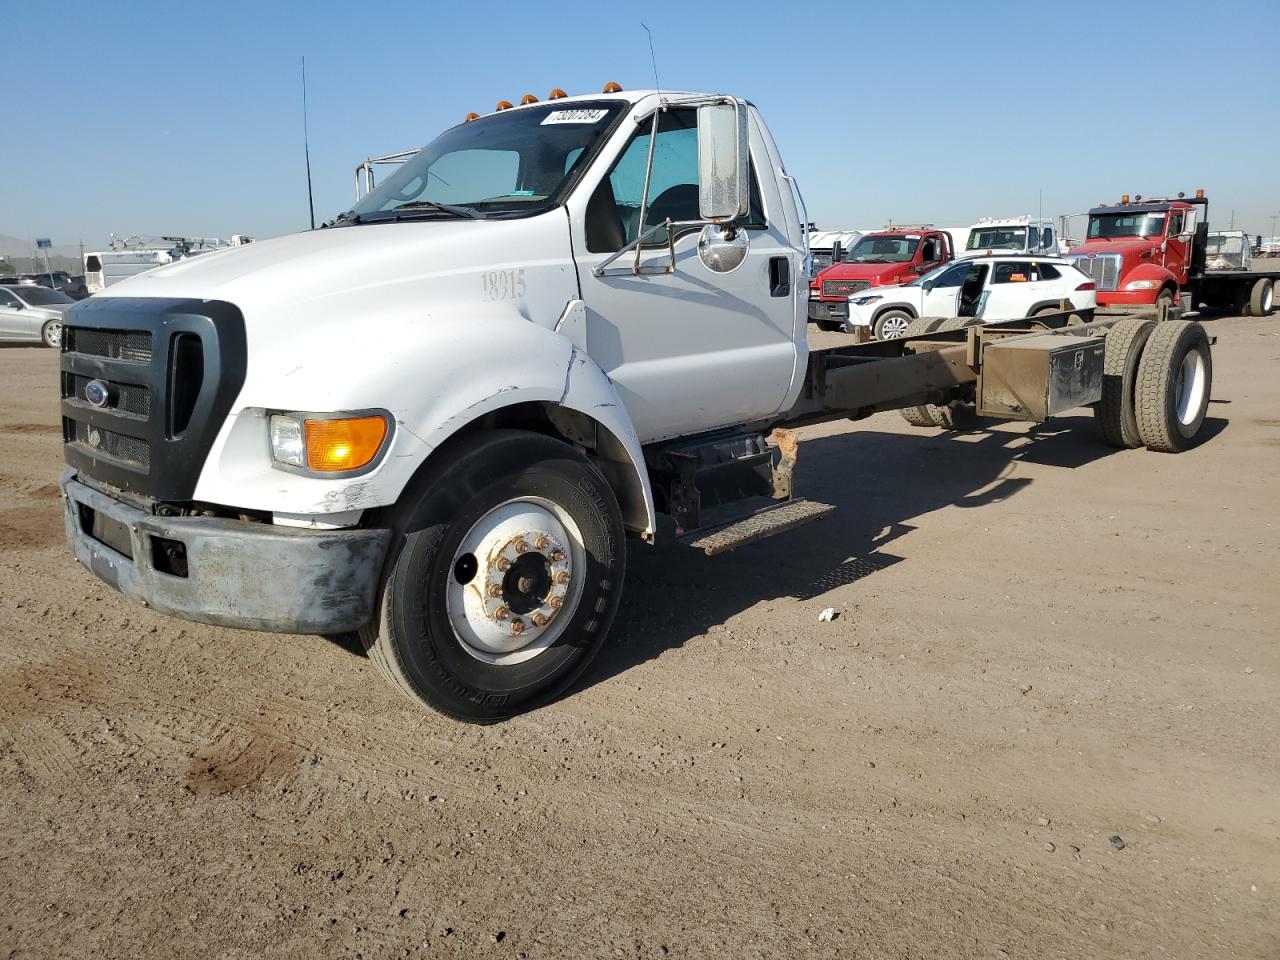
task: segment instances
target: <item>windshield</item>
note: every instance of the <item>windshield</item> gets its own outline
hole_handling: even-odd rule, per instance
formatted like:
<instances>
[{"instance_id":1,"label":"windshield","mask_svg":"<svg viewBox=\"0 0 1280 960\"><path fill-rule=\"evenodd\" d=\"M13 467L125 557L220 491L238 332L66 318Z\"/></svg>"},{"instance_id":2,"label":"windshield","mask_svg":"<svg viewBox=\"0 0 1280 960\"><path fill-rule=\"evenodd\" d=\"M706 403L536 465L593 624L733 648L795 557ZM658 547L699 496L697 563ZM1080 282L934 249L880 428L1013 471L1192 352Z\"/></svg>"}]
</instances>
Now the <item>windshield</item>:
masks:
<instances>
[{"instance_id":1,"label":"windshield","mask_svg":"<svg viewBox=\"0 0 1280 960\"><path fill-rule=\"evenodd\" d=\"M619 101L578 102L571 108L557 107L554 103L505 111L453 127L405 162L394 174L353 207L347 219L357 222L373 222L414 217L464 216L525 216L544 211L555 205L586 163L585 159L627 104Z\"/></svg>"},{"instance_id":2,"label":"windshield","mask_svg":"<svg viewBox=\"0 0 1280 960\"><path fill-rule=\"evenodd\" d=\"M908 238L904 237L872 236L864 236L843 256L842 263L901 263L911 261L920 241L919 237Z\"/></svg>"},{"instance_id":3,"label":"windshield","mask_svg":"<svg viewBox=\"0 0 1280 960\"><path fill-rule=\"evenodd\" d=\"M1166 212L1102 214L1090 215L1088 233L1089 239L1104 239L1118 237L1141 237L1146 238L1162 236Z\"/></svg>"},{"instance_id":4,"label":"windshield","mask_svg":"<svg viewBox=\"0 0 1280 960\"><path fill-rule=\"evenodd\" d=\"M1025 250L1027 228L1023 226L1017 227L995 227L981 228L973 230L968 239L966 246L967 250L992 249Z\"/></svg>"},{"instance_id":5,"label":"windshield","mask_svg":"<svg viewBox=\"0 0 1280 960\"><path fill-rule=\"evenodd\" d=\"M30 306L41 306L55 304L68 304L76 302L64 293L41 286L29 285L10 287L10 291L16 295Z\"/></svg>"}]
</instances>

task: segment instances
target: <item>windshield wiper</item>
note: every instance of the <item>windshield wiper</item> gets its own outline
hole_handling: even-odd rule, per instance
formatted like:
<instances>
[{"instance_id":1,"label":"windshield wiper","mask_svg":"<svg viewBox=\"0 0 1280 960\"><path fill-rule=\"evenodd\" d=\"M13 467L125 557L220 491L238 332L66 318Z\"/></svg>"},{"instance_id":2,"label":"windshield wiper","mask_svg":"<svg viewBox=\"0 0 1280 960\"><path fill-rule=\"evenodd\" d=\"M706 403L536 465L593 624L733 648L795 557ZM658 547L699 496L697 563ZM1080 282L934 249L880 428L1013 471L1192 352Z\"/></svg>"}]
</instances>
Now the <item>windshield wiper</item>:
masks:
<instances>
[{"instance_id":1,"label":"windshield wiper","mask_svg":"<svg viewBox=\"0 0 1280 960\"><path fill-rule=\"evenodd\" d=\"M471 207L449 204L445 204L433 201L421 200L402 204L393 208L388 212L398 218L402 211L430 211L447 213L462 218L476 219L484 217L480 212Z\"/></svg>"}]
</instances>

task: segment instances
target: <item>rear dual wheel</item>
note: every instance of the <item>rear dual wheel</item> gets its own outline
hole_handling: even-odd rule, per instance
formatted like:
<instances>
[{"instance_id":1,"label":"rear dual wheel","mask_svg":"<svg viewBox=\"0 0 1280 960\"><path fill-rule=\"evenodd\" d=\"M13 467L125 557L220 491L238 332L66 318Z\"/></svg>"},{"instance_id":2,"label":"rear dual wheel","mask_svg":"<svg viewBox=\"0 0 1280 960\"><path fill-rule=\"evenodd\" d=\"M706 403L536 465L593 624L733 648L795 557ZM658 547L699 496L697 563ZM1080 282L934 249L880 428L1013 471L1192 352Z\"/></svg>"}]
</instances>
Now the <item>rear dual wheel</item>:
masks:
<instances>
[{"instance_id":1,"label":"rear dual wheel","mask_svg":"<svg viewBox=\"0 0 1280 960\"><path fill-rule=\"evenodd\" d=\"M1274 281L1268 278L1262 278L1255 282L1250 293L1248 304L1250 315L1256 317L1266 317L1272 314L1274 307Z\"/></svg>"},{"instance_id":2,"label":"rear dual wheel","mask_svg":"<svg viewBox=\"0 0 1280 960\"><path fill-rule=\"evenodd\" d=\"M523 431L501 430L472 437L450 460L448 470L420 482L398 509L396 553L384 582L378 623L362 630L363 642L375 667L410 699L459 720L493 723L544 703L558 695L584 671L603 643L619 602L625 563L622 520L613 492L599 471L576 449L558 440Z\"/></svg>"},{"instance_id":3,"label":"rear dual wheel","mask_svg":"<svg viewBox=\"0 0 1280 960\"><path fill-rule=\"evenodd\" d=\"M1136 376L1135 393L1135 413L1139 435L1148 449L1161 452L1182 452L1197 444L1206 415L1212 387L1212 359L1208 335L1200 324L1181 320L1157 323L1143 350Z\"/></svg>"},{"instance_id":4,"label":"rear dual wheel","mask_svg":"<svg viewBox=\"0 0 1280 960\"><path fill-rule=\"evenodd\" d=\"M927 404L914 407L904 408L900 411L905 420L913 426L937 427L947 430L971 430L979 423L975 404L959 400L953 400L946 404ZM921 318L912 321L904 332L905 336L962 329L981 322L974 318Z\"/></svg>"}]
</instances>

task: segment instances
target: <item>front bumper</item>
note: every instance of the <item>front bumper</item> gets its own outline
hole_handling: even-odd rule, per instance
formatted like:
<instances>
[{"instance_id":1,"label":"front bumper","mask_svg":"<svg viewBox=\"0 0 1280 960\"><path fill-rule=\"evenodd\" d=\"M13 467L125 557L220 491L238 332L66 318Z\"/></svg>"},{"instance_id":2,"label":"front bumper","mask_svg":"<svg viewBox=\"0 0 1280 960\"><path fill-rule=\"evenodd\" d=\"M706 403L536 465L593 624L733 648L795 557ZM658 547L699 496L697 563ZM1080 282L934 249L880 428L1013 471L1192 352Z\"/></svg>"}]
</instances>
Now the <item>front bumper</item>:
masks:
<instances>
[{"instance_id":1,"label":"front bumper","mask_svg":"<svg viewBox=\"0 0 1280 960\"><path fill-rule=\"evenodd\" d=\"M808 320L815 322L844 323L847 319L849 314L848 300L828 301L810 299L808 303Z\"/></svg>"},{"instance_id":2,"label":"front bumper","mask_svg":"<svg viewBox=\"0 0 1280 960\"><path fill-rule=\"evenodd\" d=\"M106 583L144 605L176 617L208 624L285 633L337 633L357 629L372 620L375 590L391 534L387 529L315 530L205 517L158 517L106 495L78 481L74 468L62 474L66 532L77 560ZM186 576L176 575L157 566L158 551L176 542L185 548ZM100 526L119 531L118 549L92 536L96 517Z\"/></svg>"},{"instance_id":3,"label":"front bumper","mask_svg":"<svg viewBox=\"0 0 1280 960\"><path fill-rule=\"evenodd\" d=\"M1133 291L1098 291L1095 296L1098 307L1145 305L1151 306L1155 303L1157 294L1161 291L1154 289Z\"/></svg>"}]
</instances>

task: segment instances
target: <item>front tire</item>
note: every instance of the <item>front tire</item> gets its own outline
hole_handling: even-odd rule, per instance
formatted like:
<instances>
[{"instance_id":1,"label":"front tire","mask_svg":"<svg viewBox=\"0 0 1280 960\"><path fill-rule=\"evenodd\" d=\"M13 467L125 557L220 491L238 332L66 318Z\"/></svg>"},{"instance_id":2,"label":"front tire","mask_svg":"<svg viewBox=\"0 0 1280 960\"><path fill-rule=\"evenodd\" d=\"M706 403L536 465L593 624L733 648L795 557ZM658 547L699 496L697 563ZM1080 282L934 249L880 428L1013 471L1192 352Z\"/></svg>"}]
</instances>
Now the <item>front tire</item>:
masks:
<instances>
[{"instance_id":1,"label":"front tire","mask_svg":"<svg viewBox=\"0 0 1280 960\"><path fill-rule=\"evenodd\" d=\"M396 525L401 541L384 583L378 624L361 632L365 647L378 670L410 699L459 720L478 723L497 722L552 700L581 675L602 645L620 601L625 565L625 548L620 510L610 487L598 470L577 450L561 441L524 431L501 430L473 437L449 462L447 472L438 472L406 493Z\"/></svg>"},{"instance_id":2,"label":"front tire","mask_svg":"<svg viewBox=\"0 0 1280 960\"><path fill-rule=\"evenodd\" d=\"M887 310L877 317L874 323L873 333L876 340L881 340L895 339L904 337L913 320L908 312L901 310Z\"/></svg>"}]
</instances>

